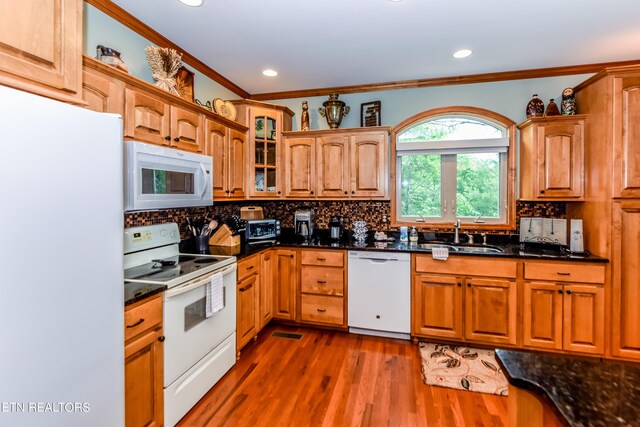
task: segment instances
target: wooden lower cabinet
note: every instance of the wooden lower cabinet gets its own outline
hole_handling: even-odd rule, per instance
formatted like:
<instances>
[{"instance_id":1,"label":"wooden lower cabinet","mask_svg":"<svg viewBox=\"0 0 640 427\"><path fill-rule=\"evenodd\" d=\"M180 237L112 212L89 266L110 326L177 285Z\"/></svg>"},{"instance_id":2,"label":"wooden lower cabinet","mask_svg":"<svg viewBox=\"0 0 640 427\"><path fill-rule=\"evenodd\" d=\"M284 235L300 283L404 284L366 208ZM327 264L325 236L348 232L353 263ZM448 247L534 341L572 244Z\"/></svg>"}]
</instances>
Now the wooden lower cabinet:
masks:
<instances>
[{"instance_id":1,"label":"wooden lower cabinet","mask_svg":"<svg viewBox=\"0 0 640 427\"><path fill-rule=\"evenodd\" d=\"M640 236L640 200L628 200L620 202L613 203L613 239L612 268L613 272L612 287L612 304L611 355L639 360L640 356L640 250L637 237Z\"/></svg>"},{"instance_id":2,"label":"wooden lower cabinet","mask_svg":"<svg viewBox=\"0 0 640 427\"><path fill-rule=\"evenodd\" d=\"M463 339L463 300L462 281L455 277L437 275L422 274L414 276L413 308L414 312L413 319L413 334L446 338Z\"/></svg>"},{"instance_id":3,"label":"wooden lower cabinet","mask_svg":"<svg viewBox=\"0 0 640 427\"><path fill-rule=\"evenodd\" d=\"M261 279L261 257L259 253L240 260L237 267L236 320L236 349L238 353L249 342L256 337L260 328L259 323L259 315Z\"/></svg>"},{"instance_id":4,"label":"wooden lower cabinet","mask_svg":"<svg viewBox=\"0 0 640 427\"><path fill-rule=\"evenodd\" d=\"M163 344L164 338L162 334L162 295L150 299L127 307L125 314L125 425L129 427L136 427L140 426L155 427L163 425Z\"/></svg>"},{"instance_id":5,"label":"wooden lower cabinet","mask_svg":"<svg viewBox=\"0 0 640 427\"><path fill-rule=\"evenodd\" d=\"M347 252L334 250L330 251L302 250L300 254L300 322L342 327L347 327L346 281L345 258Z\"/></svg>"},{"instance_id":6,"label":"wooden lower cabinet","mask_svg":"<svg viewBox=\"0 0 640 427\"><path fill-rule=\"evenodd\" d=\"M492 278L467 278L465 293L465 339L490 343L515 345L517 341L516 327L517 323L517 286L515 281Z\"/></svg>"},{"instance_id":7,"label":"wooden lower cabinet","mask_svg":"<svg viewBox=\"0 0 640 427\"><path fill-rule=\"evenodd\" d=\"M523 346L531 348L561 350L590 354L604 354L604 339L605 329L604 266L573 263L558 263L530 262L524 262L523 305L522 316ZM575 283L573 279L581 279L595 283ZM556 278L556 280L539 280Z\"/></svg>"},{"instance_id":8,"label":"wooden lower cabinet","mask_svg":"<svg viewBox=\"0 0 640 427\"><path fill-rule=\"evenodd\" d=\"M274 277L273 288L273 318L276 319L296 321L297 279L296 251L287 249L277 249L272 251L273 261L273 273Z\"/></svg>"},{"instance_id":9,"label":"wooden lower cabinet","mask_svg":"<svg viewBox=\"0 0 640 427\"><path fill-rule=\"evenodd\" d=\"M261 267L261 282L259 290L259 299L258 314L259 329L261 329L269 323L273 316L273 279L273 255L271 250L263 252L260 256Z\"/></svg>"}]
</instances>

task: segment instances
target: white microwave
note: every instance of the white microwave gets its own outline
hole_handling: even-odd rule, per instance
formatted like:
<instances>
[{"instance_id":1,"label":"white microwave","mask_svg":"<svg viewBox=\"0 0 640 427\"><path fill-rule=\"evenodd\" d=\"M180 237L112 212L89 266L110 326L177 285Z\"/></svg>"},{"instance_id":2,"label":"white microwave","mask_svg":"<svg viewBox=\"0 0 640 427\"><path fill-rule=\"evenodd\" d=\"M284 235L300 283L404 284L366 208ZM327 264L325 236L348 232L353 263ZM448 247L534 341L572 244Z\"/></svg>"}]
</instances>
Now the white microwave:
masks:
<instances>
[{"instance_id":1,"label":"white microwave","mask_svg":"<svg viewBox=\"0 0 640 427\"><path fill-rule=\"evenodd\" d=\"M125 141L125 175L124 179L125 187L125 211L154 210L158 209L209 206L213 205L212 188L212 157L134 141Z\"/></svg>"}]
</instances>

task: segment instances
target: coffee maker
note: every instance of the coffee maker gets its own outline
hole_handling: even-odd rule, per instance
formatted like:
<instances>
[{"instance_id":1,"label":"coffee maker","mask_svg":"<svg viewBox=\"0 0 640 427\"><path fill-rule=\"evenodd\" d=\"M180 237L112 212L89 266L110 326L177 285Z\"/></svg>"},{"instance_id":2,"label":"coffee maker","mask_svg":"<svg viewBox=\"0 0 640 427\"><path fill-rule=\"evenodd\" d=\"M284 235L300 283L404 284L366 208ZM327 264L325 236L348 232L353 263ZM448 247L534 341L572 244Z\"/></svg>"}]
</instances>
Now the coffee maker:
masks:
<instances>
[{"instance_id":1,"label":"coffee maker","mask_svg":"<svg viewBox=\"0 0 640 427\"><path fill-rule=\"evenodd\" d=\"M314 209L310 207L303 207L296 210L294 216L294 222L295 232L297 236L301 236L306 240L310 239L313 235L314 231L314 222L315 218Z\"/></svg>"},{"instance_id":2,"label":"coffee maker","mask_svg":"<svg viewBox=\"0 0 640 427\"><path fill-rule=\"evenodd\" d=\"M332 216L329 222L330 238L335 241L341 239L342 235L342 231L343 223L342 218L341 218L337 216Z\"/></svg>"}]
</instances>

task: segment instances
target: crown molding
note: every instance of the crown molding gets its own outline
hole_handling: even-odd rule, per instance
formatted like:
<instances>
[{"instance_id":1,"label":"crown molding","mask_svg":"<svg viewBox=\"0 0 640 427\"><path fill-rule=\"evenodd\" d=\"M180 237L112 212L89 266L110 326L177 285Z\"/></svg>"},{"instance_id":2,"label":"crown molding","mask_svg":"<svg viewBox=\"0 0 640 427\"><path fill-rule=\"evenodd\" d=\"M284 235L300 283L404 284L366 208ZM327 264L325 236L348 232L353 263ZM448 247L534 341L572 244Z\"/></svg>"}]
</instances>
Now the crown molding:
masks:
<instances>
[{"instance_id":1,"label":"crown molding","mask_svg":"<svg viewBox=\"0 0 640 427\"><path fill-rule=\"evenodd\" d=\"M193 67L214 81L243 98L249 98L250 94L240 87L208 66L197 58L168 39L120 7L109 0L85 0L86 3L95 7L101 11L153 43L159 46L172 48L182 53L182 58L184 62Z\"/></svg>"}]
</instances>

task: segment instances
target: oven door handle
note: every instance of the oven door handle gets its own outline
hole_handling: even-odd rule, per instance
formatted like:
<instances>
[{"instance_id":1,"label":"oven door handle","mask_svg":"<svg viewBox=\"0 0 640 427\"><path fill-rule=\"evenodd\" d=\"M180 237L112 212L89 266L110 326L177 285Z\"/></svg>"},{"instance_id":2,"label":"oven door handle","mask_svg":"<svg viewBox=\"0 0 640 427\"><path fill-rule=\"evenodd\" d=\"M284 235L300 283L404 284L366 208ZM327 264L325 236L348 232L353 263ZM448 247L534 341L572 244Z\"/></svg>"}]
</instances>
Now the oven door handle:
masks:
<instances>
[{"instance_id":1,"label":"oven door handle","mask_svg":"<svg viewBox=\"0 0 640 427\"><path fill-rule=\"evenodd\" d=\"M166 290L164 293L166 299L177 296L190 291L199 287L207 284L210 280L211 275L218 273L221 273L223 276L236 270L238 265L235 263L230 266L226 268L219 271L214 272L205 279L196 281L190 284L185 285Z\"/></svg>"}]
</instances>

